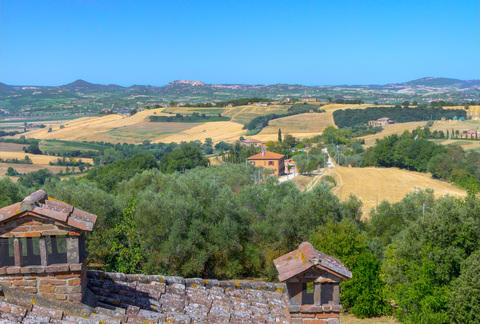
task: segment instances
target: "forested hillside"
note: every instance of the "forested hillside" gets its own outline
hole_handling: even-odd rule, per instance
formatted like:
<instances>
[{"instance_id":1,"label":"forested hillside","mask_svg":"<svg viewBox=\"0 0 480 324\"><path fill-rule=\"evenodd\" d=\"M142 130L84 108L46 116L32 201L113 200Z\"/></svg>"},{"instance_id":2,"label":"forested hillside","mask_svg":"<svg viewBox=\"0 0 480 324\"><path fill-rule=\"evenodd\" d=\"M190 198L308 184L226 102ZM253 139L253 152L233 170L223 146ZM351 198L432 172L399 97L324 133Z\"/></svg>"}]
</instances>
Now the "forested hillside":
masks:
<instances>
[{"instance_id":1,"label":"forested hillside","mask_svg":"<svg viewBox=\"0 0 480 324\"><path fill-rule=\"evenodd\" d=\"M352 109L338 110L333 113L335 124L340 128L351 127L360 124L365 124L372 120L376 120L380 118L387 117L398 123L402 123L414 121L440 120L442 118L451 119L456 116L458 118L462 117L466 118L466 111L462 109L446 109L440 108L414 107L413 108L398 106L392 107L369 107L365 109Z\"/></svg>"},{"instance_id":2,"label":"forested hillside","mask_svg":"<svg viewBox=\"0 0 480 324\"><path fill-rule=\"evenodd\" d=\"M480 306L475 300L475 289L479 289L480 221L480 200L471 194L465 199L446 197L436 200L429 190L407 196L399 203L382 202L372 213L370 220L361 221L361 201L352 196L342 203L322 184L309 191L300 191L290 182L279 183L273 176L255 184L253 174L259 172L251 166L226 164L206 168L198 149L187 145L164 154L159 163L150 153L145 152L91 171L86 178L62 180L47 177L41 185L15 184L7 178L0 180L0 208L18 201L40 186L51 196L99 216L95 229L87 238L90 263L103 264L106 270L133 273L176 275L188 277L219 278L266 277L275 281L277 275L272 259L296 248L303 241L311 241L317 249L340 258L353 272L353 279L342 283L342 302L349 311L361 318L391 313L403 321L413 323L423 322L442 323L478 320ZM183 161L184 168L174 165L169 169L170 161Z\"/></svg>"}]
</instances>

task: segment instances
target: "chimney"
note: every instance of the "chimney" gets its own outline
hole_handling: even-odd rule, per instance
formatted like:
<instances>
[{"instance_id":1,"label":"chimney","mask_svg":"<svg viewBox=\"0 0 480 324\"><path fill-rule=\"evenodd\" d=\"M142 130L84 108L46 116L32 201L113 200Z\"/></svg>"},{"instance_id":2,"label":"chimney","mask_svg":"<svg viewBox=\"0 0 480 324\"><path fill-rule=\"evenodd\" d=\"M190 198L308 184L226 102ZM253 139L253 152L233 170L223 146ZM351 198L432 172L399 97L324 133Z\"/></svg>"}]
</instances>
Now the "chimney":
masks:
<instances>
[{"instance_id":1,"label":"chimney","mask_svg":"<svg viewBox=\"0 0 480 324\"><path fill-rule=\"evenodd\" d=\"M266 149L263 145L262 147L262 156L265 156L266 150Z\"/></svg>"}]
</instances>

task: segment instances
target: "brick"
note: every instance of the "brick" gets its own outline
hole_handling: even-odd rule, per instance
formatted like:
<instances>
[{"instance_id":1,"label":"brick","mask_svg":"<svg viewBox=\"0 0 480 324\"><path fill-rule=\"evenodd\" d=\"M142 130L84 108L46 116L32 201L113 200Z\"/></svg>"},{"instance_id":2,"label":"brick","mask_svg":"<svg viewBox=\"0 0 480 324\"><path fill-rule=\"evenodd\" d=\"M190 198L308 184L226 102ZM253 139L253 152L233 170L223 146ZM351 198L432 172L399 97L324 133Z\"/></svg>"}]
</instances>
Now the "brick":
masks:
<instances>
[{"instance_id":1,"label":"brick","mask_svg":"<svg viewBox=\"0 0 480 324\"><path fill-rule=\"evenodd\" d=\"M21 236L21 237L39 237L41 236L41 233L39 232L34 232L30 231L30 232L23 233ZM20 236L19 234L17 237L20 237Z\"/></svg>"},{"instance_id":2,"label":"brick","mask_svg":"<svg viewBox=\"0 0 480 324\"><path fill-rule=\"evenodd\" d=\"M315 318L315 314L311 313L307 314L308 313L292 313L290 314L292 318Z\"/></svg>"},{"instance_id":3,"label":"brick","mask_svg":"<svg viewBox=\"0 0 480 324\"><path fill-rule=\"evenodd\" d=\"M40 282L41 285L64 285L66 284L66 280L52 279L41 279Z\"/></svg>"},{"instance_id":4,"label":"brick","mask_svg":"<svg viewBox=\"0 0 480 324\"><path fill-rule=\"evenodd\" d=\"M303 322L305 324L328 324L328 322L324 320L320 319L304 319Z\"/></svg>"},{"instance_id":5,"label":"brick","mask_svg":"<svg viewBox=\"0 0 480 324\"><path fill-rule=\"evenodd\" d=\"M69 270L69 265L67 264L62 264L60 265L53 265L47 266L45 270L46 270L47 273L66 272L70 271Z\"/></svg>"},{"instance_id":6,"label":"brick","mask_svg":"<svg viewBox=\"0 0 480 324\"><path fill-rule=\"evenodd\" d=\"M1 267L0 270L0 275L4 275L7 274L7 267Z\"/></svg>"},{"instance_id":7,"label":"brick","mask_svg":"<svg viewBox=\"0 0 480 324\"><path fill-rule=\"evenodd\" d=\"M62 319L63 313L63 311L45 307L34 305L32 309L32 313L38 314L40 315L47 316L53 319L58 319L58 320Z\"/></svg>"},{"instance_id":8,"label":"brick","mask_svg":"<svg viewBox=\"0 0 480 324\"><path fill-rule=\"evenodd\" d=\"M35 280L14 280L13 283L14 286L35 286L37 285L37 281Z\"/></svg>"},{"instance_id":9,"label":"brick","mask_svg":"<svg viewBox=\"0 0 480 324\"><path fill-rule=\"evenodd\" d=\"M317 313L316 318L339 318L340 315L337 313L320 313L322 314L318 314Z\"/></svg>"},{"instance_id":10,"label":"brick","mask_svg":"<svg viewBox=\"0 0 480 324\"><path fill-rule=\"evenodd\" d=\"M25 292L32 294L36 294L37 292L37 288L35 287L25 287Z\"/></svg>"},{"instance_id":11,"label":"brick","mask_svg":"<svg viewBox=\"0 0 480 324\"><path fill-rule=\"evenodd\" d=\"M38 231L53 230L57 228L54 225L50 224L42 224L44 225L35 226L31 226L31 230L34 231Z\"/></svg>"},{"instance_id":12,"label":"brick","mask_svg":"<svg viewBox=\"0 0 480 324\"><path fill-rule=\"evenodd\" d=\"M48 298L59 300L66 300L67 296L64 294L48 293L42 293L42 296Z\"/></svg>"},{"instance_id":13,"label":"brick","mask_svg":"<svg viewBox=\"0 0 480 324\"><path fill-rule=\"evenodd\" d=\"M81 274L80 273L76 273L70 272L72 273L60 274L55 274L55 278L58 279L65 279L76 278L80 278ZM66 266L68 266L67 264Z\"/></svg>"},{"instance_id":14,"label":"brick","mask_svg":"<svg viewBox=\"0 0 480 324\"><path fill-rule=\"evenodd\" d=\"M55 289L55 286L51 285L42 285L39 287L39 291L42 292L49 293L53 293Z\"/></svg>"},{"instance_id":15,"label":"brick","mask_svg":"<svg viewBox=\"0 0 480 324\"><path fill-rule=\"evenodd\" d=\"M71 301L76 301L80 302L82 299L82 294L80 293L72 293L68 295L68 300Z\"/></svg>"},{"instance_id":16,"label":"brick","mask_svg":"<svg viewBox=\"0 0 480 324\"><path fill-rule=\"evenodd\" d=\"M8 267L6 270L7 274L19 274L21 270L20 271L20 267Z\"/></svg>"},{"instance_id":17,"label":"brick","mask_svg":"<svg viewBox=\"0 0 480 324\"><path fill-rule=\"evenodd\" d=\"M79 236L83 233L80 231L69 231L68 234L70 236Z\"/></svg>"},{"instance_id":18,"label":"brick","mask_svg":"<svg viewBox=\"0 0 480 324\"><path fill-rule=\"evenodd\" d=\"M77 285L78 286L55 286L55 293L67 294L72 293L81 293L82 287Z\"/></svg>"},{"instance_id":19,"label":"brick","mask_svg":"<svg viewBox=\"0 0 480 324\"><path fill-rule=\"evenodd\" d=\"M10 280L0 280L0 284L4 286L8 287L12 285L12 281Z\"/></svg>"},{"instance_id":20,"label":"brick","mask_svg":"<svg viewBox=\"0 0 480 324\"><path fill-rule=\"evenodd\" d=\"M77 286L81 284L81 279L79 278L74 278L72 279L68 279L67 281L68 285L73 286Z\"/></svg>"}]
</instances>

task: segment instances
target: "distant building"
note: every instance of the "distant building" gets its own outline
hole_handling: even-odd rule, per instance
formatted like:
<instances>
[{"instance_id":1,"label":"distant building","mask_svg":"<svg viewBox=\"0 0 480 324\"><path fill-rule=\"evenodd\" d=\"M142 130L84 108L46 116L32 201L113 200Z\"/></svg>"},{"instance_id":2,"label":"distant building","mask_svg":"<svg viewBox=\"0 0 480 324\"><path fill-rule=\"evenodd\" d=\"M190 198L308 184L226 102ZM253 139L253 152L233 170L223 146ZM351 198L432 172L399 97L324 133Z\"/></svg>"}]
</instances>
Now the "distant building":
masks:
<instances>
[{"instance_id":1,"label":"distant building","mask_svg":"<svg viewBox=\"0 0 480 324\"><path fill-rule=\"evenodd\" d=\"M392 120L386 117L385 117L374 120L370 121L369 120L368 125L378 126L382 126L391 124L395 124L396 123Z\"/></svg>"},{"instance_id":2,"label":"distant building","mask_svg":"<svg viewBox=\"0 0 480 324\"><path fill-rule=\"evenodd\" d=\"M243 145L248 147L252 146L259 147L263 146L263 142L252 138L250 138L241 142L242 144Z\"/></svg>"},{"instance_id":3,"label":"distant building","mask_svg":"<svg viewBox=\"0 0 480 324\"><path fill-rule=\"evenodd\" d=\"M473 129L471 129L467 131L465 135L467 135L463 138L468 138L475 139L480 138L480 137L477 136L479 135L477 131Z\"/></svg>"},{"instance_id":4,"label":"distant building","mask_svg":"<svg viewBox=\"0 0 480 324\"><path fill-rule=\"evenodd\" d=\"M301 101L304 102L317 102L320 101L316 98L302 98Z\"/></svg>"},{"instance_id":5,"label":"distant building","mask_svg":"<svg viewBox=\"0 0 480 324\"><path fill-rule=\"evenodd\" d=\"M263 152L252 156L246 160L256 167L262 167L274 170L274 175L280 175L284 174L285 170L285 156L281 154L276 153L263 150Z\"/></svg>"}]
</instances>

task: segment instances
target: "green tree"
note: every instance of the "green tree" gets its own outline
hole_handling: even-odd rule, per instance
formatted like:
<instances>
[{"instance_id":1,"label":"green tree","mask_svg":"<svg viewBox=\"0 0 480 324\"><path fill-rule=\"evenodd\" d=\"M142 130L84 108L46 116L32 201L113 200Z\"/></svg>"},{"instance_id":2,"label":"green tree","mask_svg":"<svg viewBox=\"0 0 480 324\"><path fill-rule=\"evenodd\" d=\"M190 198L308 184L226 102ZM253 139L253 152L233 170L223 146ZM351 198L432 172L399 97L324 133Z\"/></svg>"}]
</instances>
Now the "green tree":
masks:
<instances>
[{"instance_id":1,"label":"green tree","mask_svg":"<svg viewBox=\"0 0 480 324\"><path fill-rule=\"evenodd\" d=\"M160 161L161 170L170 173L177 171L182 171L194 168L198 166L208 166L209 160L203 156L202 152L196 145L190 144L183 144L178 148L169 153L165 154Z\"/></svg>"},{"instance_id":2,"label":"green tree","mask_svg":"<svg viewBox=\"0 0 480 324\"><path fill-rule=\"evenodd\" d=\"M281 142L282 142L282 135L281 130L279 127L278 134L278 141Z\"/></svg>"},{"instance_id":3,"label":"green tree","mask_svg":"<svg viewBox=\"0 0 480 324\"><path fill-rule=\"evenodd\" d=\"M449 304L450 318L451 322L456 323L480 323L480 317L480 250L478 250L473 253L462 263L460 276L451 283L451 296Z\"/></svg>"},{"instance_id":4,"label":"green tree","mask_svg":"<svg viewBox=\"0 0 480 324\"><path fill-rule=\"evenodd\" d=\"M148 255L142 247L140 238L134 218L136 206L135 202L131 201L127 207L123 211L122 217L115 226L113 232L113 239L109 254L107 258L108 265L106 270L124 273L137 273L141 272L143 262L148 259Z\"/></svg>"}]
</instances>

